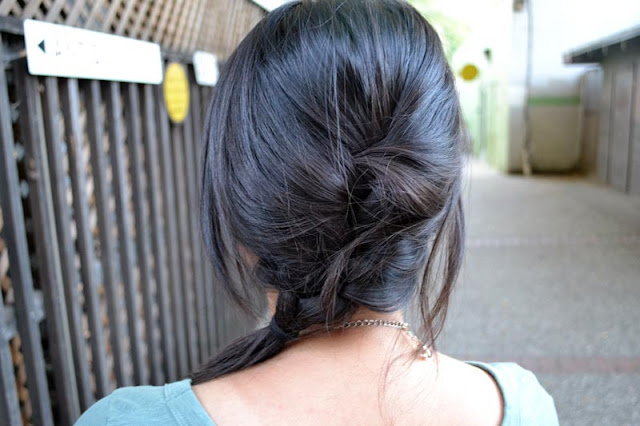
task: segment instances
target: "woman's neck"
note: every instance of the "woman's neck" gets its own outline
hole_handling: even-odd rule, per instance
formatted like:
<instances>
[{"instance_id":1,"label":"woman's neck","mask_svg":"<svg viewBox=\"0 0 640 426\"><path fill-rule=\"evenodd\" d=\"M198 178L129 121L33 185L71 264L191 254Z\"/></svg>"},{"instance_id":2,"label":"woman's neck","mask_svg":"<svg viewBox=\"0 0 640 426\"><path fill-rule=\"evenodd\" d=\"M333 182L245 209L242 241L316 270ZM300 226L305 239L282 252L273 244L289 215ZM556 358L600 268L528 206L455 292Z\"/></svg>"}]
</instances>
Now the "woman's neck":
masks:
<instances>
[{"instance_id":1,"label":"woman's neck","mask_svg":"<svg viewBox=\"0 0 640 426\"><path fill-rule=\"evenodd\" d=\"M303 363L305 359L310 360L327 359L338 360L344 367L352 363L350 361L357 360L371 367L388 365L389 361L400 358L410 361L422 359L417 355L420 348L415 340L411 339L405 330L392 326L385 326L383 322L378 325L370 325L326 330L322 325L314 329L312 333L287 344L283 350L276 358L281 362L287 363L294 360ZM352 322L360 320L378 320L394 323L403 322L402 312L387 314L376 313L362 308L347 321Z\"/></svg>"}]
</instances>

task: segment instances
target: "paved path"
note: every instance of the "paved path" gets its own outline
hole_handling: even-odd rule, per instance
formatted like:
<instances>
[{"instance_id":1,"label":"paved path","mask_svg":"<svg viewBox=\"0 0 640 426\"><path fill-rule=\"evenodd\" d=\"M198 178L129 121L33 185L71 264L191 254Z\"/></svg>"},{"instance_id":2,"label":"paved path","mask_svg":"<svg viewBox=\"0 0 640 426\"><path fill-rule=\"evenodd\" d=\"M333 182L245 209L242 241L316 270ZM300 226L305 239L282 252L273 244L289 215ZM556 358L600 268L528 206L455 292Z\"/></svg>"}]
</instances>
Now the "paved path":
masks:
<instances>
[{"instance_id":1,"label":"paved path","mask_svg":"<svg viewBox=\"0 0 640 426\"><path fill-rule=\"evenodd\" d=\"M562 425L640 425L640 198L629 196L579 177L539 177L505 176L474 165L471 179L466 190L468 237L466 261L459 286L454 296L446 329L441 337L439 349L459 358L489 361L515 361L536 373L541 382L554 397Z\"/></svg>"}]
</instances>

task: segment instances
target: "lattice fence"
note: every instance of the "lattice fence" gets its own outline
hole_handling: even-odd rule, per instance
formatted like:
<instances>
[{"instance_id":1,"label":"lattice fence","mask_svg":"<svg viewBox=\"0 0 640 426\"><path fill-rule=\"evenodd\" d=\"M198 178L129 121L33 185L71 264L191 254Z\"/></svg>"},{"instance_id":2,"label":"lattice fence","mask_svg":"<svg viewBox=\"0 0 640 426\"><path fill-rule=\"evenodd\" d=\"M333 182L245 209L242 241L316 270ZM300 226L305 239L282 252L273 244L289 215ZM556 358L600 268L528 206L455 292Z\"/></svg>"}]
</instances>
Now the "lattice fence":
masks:
<instances>
[{"instance_id":1,"label":"lattice fence","mask_svg":"<svg viewBox=\"0 0 640 426\"><path fill-rule=\"evenodd\" d=\"M197 200L197 157L204 111L212 90L195 85L193 68L186 63L191 83L191 111L184 124L170 124L164 110L160 88L142 85L30 76L20 55L24 48L21 34L14 32L0 34L0 63L6 64L0 75L0 425L39 425L70 424L95 401L119 386L135 384L157 384L181 378L249 326L214 289L212 272L199 245L196 222ZM248 0L0 0L0 17L41 20L156 42L169 52L190 53L198 49L213 52L224 60L265 12Z\"/></svg>"},{"instance_id":2,"label":"lattice fence","mask_svg":"<svg viewBox=\"0 0 640 426\"><path fill-rule=\"evenodd\" d=\"M189 53L199 49L215 53L222 58L227 57L239 42L264 14L263 10L248 0L25 0L0 0L0 16L9 16L26 19L35 19L115 34L158 43L165 49L178 52Z\"/></svg>"},{"instance_id":3,"label":"lattice fence","mask_svg":"<svg viewBox=\"0 0 640 426\"><path fill-rule=\"evenodd\" d=\"M182 378L226 344L252 327L217 291L213 269L206 260L198 230L198 206L199 152L206 107L212 96L212 88L196 85L193 65L185 64L189 80L190 109L182 124L171 123L165 110L161 86L34 76L28 74L26 60L19 55L25 47L21 35L0 33L0 63L6 64L0 75L0 426L72 424L91 404L118 386L160 384Z\"/></svg>"}]
</instances>

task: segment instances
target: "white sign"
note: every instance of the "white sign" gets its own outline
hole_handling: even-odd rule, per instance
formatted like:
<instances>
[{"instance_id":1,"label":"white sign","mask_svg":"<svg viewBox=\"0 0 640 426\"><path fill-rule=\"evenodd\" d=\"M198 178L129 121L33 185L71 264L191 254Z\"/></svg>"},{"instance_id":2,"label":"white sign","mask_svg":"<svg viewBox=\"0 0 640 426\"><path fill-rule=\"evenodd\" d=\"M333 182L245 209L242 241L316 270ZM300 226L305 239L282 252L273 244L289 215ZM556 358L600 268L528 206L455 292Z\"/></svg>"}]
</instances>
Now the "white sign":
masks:
<instances>
[{"instance_id":1,"label":"white sign","mask_svg":"<svg viewBox=\"0 0 640 426\"><path fill-rule=\"evenodd\" d=\"M160 48L158 44L97 32L32 20L24 20L24 29L28 68L30 74L90 79L158 84L162 82L163 68Z\"/></svg>"},{"instance_id":2,"label":"white sign","mask_svg":"<svg viewBox=\"0 0 640 426\"><path fill-rule=\"evenodd\" d=\"M210 86L215 86L218 80L219 72L217 57L212 53L201 51L196 51L193 55L193 62L196 80L199 85Z\"/></svg>"},{"instance_id":3,"label":"white sign","mask_svg":"<svg viewBox=\"0 0 640 426\"><path fill-rule=\"evenodd\" d=\"M261 7L269 12L270 12L280 6L287 2L289 0L253 0L254 2L255 3Z\"/></svg>"}]
</instances>

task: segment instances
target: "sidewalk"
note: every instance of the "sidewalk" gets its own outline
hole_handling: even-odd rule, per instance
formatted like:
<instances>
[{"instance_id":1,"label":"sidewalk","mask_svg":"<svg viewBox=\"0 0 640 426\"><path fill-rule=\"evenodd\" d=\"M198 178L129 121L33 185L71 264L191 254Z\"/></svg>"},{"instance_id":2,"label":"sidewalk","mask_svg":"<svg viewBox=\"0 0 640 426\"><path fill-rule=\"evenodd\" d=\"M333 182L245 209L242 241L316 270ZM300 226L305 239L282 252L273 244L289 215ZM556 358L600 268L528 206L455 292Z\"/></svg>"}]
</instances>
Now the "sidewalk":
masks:
<instances>
[{"instance_id":1,"label":"sidewalk","mask_svg":"<svg viewBox=\"0 0 640 426\"><path fill-rule=\"evenodd\" d=\"M514 361L533 371L555 400L562 425L640 425L640 198L628 196L580 177L531 177L501 175L475 164L465 194L468 231L466 259L458 289L454 294L446 329L441 337L439 350L458 358L488 361Z\"/></svg>"}]
</instances>

